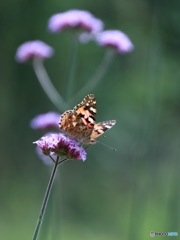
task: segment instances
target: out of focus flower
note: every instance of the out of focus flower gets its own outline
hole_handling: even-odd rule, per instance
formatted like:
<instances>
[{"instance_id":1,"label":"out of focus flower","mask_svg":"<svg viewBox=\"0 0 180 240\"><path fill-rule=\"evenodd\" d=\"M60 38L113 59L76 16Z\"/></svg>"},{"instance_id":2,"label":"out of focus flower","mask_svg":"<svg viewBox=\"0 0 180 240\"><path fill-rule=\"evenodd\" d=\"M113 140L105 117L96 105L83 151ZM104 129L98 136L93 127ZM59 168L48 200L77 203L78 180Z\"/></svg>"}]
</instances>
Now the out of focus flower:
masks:
<instances>
[{"instance_id":1,"label":"out of focus flower","mask_svg":"<svg viewBox=\"0 0 180 240\"><path fill-rule=\"evenodd\" d=\"M93 33L102 31L103 27L103 22L99 19L95 18L90 12L81 10L71 10L61 13L55 14L50 18L48 23L48 27L50 31L55 33L67 29L79 29L85 32Z\"/></svg>"},{"instance_id":2,"label":"out of focus flower","mask_svg":"<svg viewBox=\"0 0 180 240\"><path fill-rule=\"evenodd\" d=\"M42 59L49 58L53 55L53 48L48 45L45 43L39 40L35 40L37 41L30 41L26 42L19 46L16 52L16 56L15 56L17 61L20 62L25 62L29 60L34 58L38 58Z\"/></svg>"},{"instance_id":3,"label":"out of focus flower","mask_svg":"<svg viewBox=\"0 0 180 240\"><path fill-rule=\"evenodd\" d=\"M79 143L72 139L70 139L63 134L52 134L52 133L42 137L42 138L32 143L37 144L37 146L43 151L41 152L45 155L51 155L53 154L62 157L66 157L70 159L82 160L85 161L86 159L86 152L83 147L79 146Z\"/></svg>"},{"instance_id":4,"label":"out of focus flower","mask_svg":"<svg viewBox=\"0 0 180 240\"><path fill-rule=\"evenodd\" d=\"M100 46L113 48L116 49L117 52L122 53L126 53L131 51L135 48L134 47L132 43L128 37L127 35L122 32L118 30L107 30L97 34L96 39L97 42Z\"/></svg>"},{"instance_id":5,"label":"out of focus flower","mask_svg":"<svg viewBox=\"0 0 180 240\"><path fill-rule=\"evenodd\" d=\"M60 116L61 115L55 112L49 112L47 113L46 113L38 115L31 120L30 124L31 128L36 129L34 130L41 129L39 130L46 129L51 129L49 128L59 129L58 124Z\"/></svg>"}]
</instances>

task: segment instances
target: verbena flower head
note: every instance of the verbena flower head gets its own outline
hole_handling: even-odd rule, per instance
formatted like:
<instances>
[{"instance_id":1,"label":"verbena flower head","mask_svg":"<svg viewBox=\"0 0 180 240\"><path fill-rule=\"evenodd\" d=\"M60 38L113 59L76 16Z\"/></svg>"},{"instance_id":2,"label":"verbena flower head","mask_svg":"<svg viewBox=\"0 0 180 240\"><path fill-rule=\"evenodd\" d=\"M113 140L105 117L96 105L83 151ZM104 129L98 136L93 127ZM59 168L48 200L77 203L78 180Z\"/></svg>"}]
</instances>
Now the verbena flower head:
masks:
<instances>
[{"instance_id":1,"label":"verbena flower head","mask_svg":"<svg viewBox=\"0 0 180 240\"><path fill-rule=\"evenodd\" d=\"M42 59L49 58L53 55L53 48L48 45L45 43L39 40L35 40L37 41L30 41L26 42L19 46L16 52L16 60L20 62L25 62L29 60L34 58L38 58Z\"/></svg>"},{"instance_id":2,"label":"verbena flower head","mask_svg":"<svg viewBox=\"0 0 180 240\"><path fill-rule=\"evenodd\" d=\"M53 154L62 157L66 157L70 159L82 160L85 161L86 159L86 152L83 147L79 146L79 143L72 139L70 139L63 134L62 133L56 134L54 133L53 135L52 133L42 137L42 138L32 143L36 144L42 150L43 154L47 155L51 155Z\"/></svg>"},{"instance_id":3,"label":"verbena flower head","mask_svg":"<svg viewBox=\"0 0 180 240\"><path fill-rule=\"evenodd\" d=\"M60 116L61 115L55 112L49 112L47 113L46 113L38 115L31 120L30 124L31 128L36 129L34 130L41 129L39 130L52 128L56 129L59 129L58 124Z\"/></svg>"},{"instance_id":4,"label":"verbena flower head","mask_svg":"<svg viewBox=\"0 0 180 240\"><path fill-rule=\"evenodd\" d=\"M134 47L132 43L128 37L127 35L122 32L118 30L107 30L97 34L96 36L96 40L99 45L104 47L108 47L116 49L116 51L120 53L124 53L132 51Z\"/></svg>"},{"instance_id":5,"label":"verbena flower head","mask_svg":"<svg viewBox=\"0 0 180 240\"><path fill-rule=\"evenodd\" d=\"M103 27L103 22L100 20L94 17L90 12L81 10L71 10L61 13L55 14L50 18L48 23L48 27L50 31L55 33L67 29L79 29L83 31L91 33L96 32L102 31Z\"/></svg>"}]
</instances>

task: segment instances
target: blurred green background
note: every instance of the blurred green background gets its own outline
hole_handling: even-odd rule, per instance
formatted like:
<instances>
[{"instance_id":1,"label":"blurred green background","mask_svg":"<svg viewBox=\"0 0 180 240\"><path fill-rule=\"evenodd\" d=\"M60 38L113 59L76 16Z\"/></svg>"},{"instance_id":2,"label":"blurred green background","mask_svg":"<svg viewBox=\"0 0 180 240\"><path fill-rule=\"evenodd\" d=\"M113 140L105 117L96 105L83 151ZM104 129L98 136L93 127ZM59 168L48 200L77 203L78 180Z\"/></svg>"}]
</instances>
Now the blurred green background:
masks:
<instances>
[{"instance_id":1,"label":"blurred green background","mask_svg":"<svg viewBox=\"0 0 180 240\"><path fill-rule=\"evenodd\" d=\"M97 120L117 119L117 125L106 134L106 139L100 139L105 143L118 149L117 153L99 144L87 149L88 157L86 162L70 161L63 165L58 172L39 239L44 240L85 240L121 240L139 240L150 239L150 231L162 232L173 231L180 232L180 193L179 189L180 149L180 18L180 1L140 0L114 0L107 2L100 0L95 1L69 0L64 1L51 0L41 1L13 0L0 1L1 36L0 53L1 69L0 73L1 147L0 170L0 239L7 240L23 240L32 238L40 207L50 174L51 168L46 166L38 159L32 142L42 136L42 132L34 131L29 127L29 121L37 114L49 111L57 111L48 99L40 87L30 64L19 64L15 62L14 57L17 47L26 40L41 39L55 48L55 56L45 63L52 80L63 96L66 74L65 69L68 63L69 46L66 34L52 35L47 31L47 21L52 14L74 8L90 11L105 22L106 29L119 29L125 32L135 45L135 50L129 54L116 57L108 73L101 84L92 92L96 95L98 111ZM97 47L94 43L80 46L76 79L78 87L91 76L99 64L104 53L104 49Z\"/></svg>"}]
</instances>

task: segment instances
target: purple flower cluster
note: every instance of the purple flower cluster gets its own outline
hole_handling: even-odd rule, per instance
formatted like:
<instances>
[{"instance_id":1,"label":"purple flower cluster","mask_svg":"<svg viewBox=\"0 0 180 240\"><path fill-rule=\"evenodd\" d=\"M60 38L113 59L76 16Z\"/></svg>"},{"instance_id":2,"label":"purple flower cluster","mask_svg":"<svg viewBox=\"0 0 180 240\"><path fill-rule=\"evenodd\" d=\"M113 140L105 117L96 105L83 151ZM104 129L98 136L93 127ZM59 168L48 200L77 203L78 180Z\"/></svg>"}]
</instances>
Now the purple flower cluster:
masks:
<instances>
[{"instance_id":1,"label":"purple flower cluster","mask_svg":"<svg viewBox=\"0 0 180 240\"><path fill-rule=\"evenodd\" d=\"M38 115L31 120L30 124L31 128L36 130L41 129L39 130L52 128L55 129L59 129L58 125L59 117L60 119L60 114L59 114L55 112L49 112L47 113L46 113Z\"/></svg>"},{"instance_id":2,"label":"purple flower cluster","mask_svg":"<svg viewBox=\"0 0 180 240\"><path fill-rule=\"evenodd\" d=\"M50 31L55 33L66 29L70 29L74 28L75 29L79 29L86 32L93 33L102 31L103 27L103 22L100 20L94 17L90 12L81 10L78 10L74 9L76 10L71 10L61 13L55 14L50 18L48 23L48 27Z\"/></svg>"},{"instance_id":3,"label":"purple flower cluster","mask_svg":"<svg viewBox=\"0 0 180 240\"><path fill-rule=\"evenodd\" d=\"M42 151L44 155L51 155L53 154L62 157L66 157L70 159L82 160L85 161L86 159L86 154L87 154L83 147L79 146L79 143L72 139L70 139L63 134L59 133L61 134L49 134L44 136L40 139L32 143L37 144L37 145Z\"/></svg>"},{"instance_id":4,"label":"purple flower cluster","mask_svg":"<svg viewBox=\"0 0 180 240\"><path fill-rule=\"evenodd\" d=\"M114 48L117 52L122 53L124 53L129 52L133 50L133 45L129 38L123 32L116 30L112 30L102 31L104 26L103 22L100 20L94 17L91 13L87 11L77 10L70 10L62 13L54 14L50 19L48 25L49 30L52 32L57 33L55 32L60 32L66 29L79 29L83 32L79 35L79 40L83 43L89 42L91 40L96 40L97 44L101 46Z\"/></svg>"},{"instance_id":5,"label":"purple flower cluster","mask_svg":"<svg viewBox=\"0 0 180 240\"><path fill-rule=\"evenodd\" d=\"M97 34L96 37L96 41L100 46L113 48L117 50L116 51L120 53L124 53L132 51L134 47L133 46L132 42L130 40L127 36L127 35L120 31L116 30L107 30Z\"/></svg>"},{"instance_id":6,"label":"purple flower cluster","mask_svg":"<svg viewBox=\"0 0 180 240\"><path fill-rule=\"evenodd\" d=\"M25 62L29 60L29 59L38 58L42 59L49 58L53 55L53 48L48 45L45 43L39 40L34 40L36 41L30 41L26 42L19 46L16 52L16 60L19 62Z\"/></svg>"},{"instance_id":7,"label":"purple flower cluster","mask_svg":"<svg viewBox=\"0 0 180 240\"><path fill-rule=\"evenodd\" d=\"M49 19L48 24L48 28L51 32L55 33L60 32L67 29L76 29L81 31L79 35L79 39L81 43L85 43L91 40L95 40L98 45L105 47L110 47L115 49L119 53L126 53L132 51L134 47L127 35L120 31L116 30L109 30L103 31L104 24L101 20L94 17L90 12L81 10L74 9L64 12L55 14ZM25 62L30 59L34 58L38 58L42 59L49 58L53 55L53 48L41 41L38 40L34 41L29 41L24 43L17 49L16 56L16 60L20 62Z\"/></svg>"}]
</instances>

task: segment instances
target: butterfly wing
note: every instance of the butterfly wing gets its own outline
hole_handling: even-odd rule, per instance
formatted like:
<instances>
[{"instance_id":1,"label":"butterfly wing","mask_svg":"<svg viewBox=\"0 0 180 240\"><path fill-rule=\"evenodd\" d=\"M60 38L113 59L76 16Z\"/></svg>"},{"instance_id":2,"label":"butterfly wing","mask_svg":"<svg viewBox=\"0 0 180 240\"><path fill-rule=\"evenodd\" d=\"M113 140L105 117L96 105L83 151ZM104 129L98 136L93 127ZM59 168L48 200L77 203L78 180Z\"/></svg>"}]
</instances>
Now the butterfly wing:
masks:
<instances>
[{"instance_id":1,"label":"butterfly wing","mask_svg":"<svg viewBox=\"0 0 180 240\"><path fill-rule=\"evenodd\" d=\"M64 130L65 131L67 131L65 130L70 128L71 128L75 119L75 115L73 110L68 110L64 112L60 117L59 125L60 129Z\"/></svg>"},{"instance_id":2,"label":"butterfly wing","mask_svg":"<svg viewBox=\"0 0 180 240\"><path fill-rule=\"evenodd\" d=\"M97 123L94 126L94 128L91 134L90 138L90 142L91 144L96 143L96 138L97 138L103 134L108 130L112 128L116 123L116 120L108 120L110 121L105 121Z\"/></svg>"},{"instance_id":3,"label":"butterfly wing","mask_svg":"<svg viewBox=\"0 0 180 240\"><path fill-rule=\"evenodd\" d=\"M81 103L76 106L75 106L73 110L69 110L62 114L60 120L59 125L60 129L66 133L69 137L74 138L81 142L81 143L88 142L91 134L93 130L95 124L96 108L96 100L94 95L90 94L85 97Z\"/></svg>"},{"instance_id":4,"label":"butterfly wing","mask_svg":"<svg viewBox=\"0 0 180 240\"><path fill-rule=\"evenodd\" d=\"M66 133L68 137L74 138L80 142L84 144L92 144L96 143L96 139L100 136L105 132L110 129L115 125L116 121L114 120L106 121L98 123L95 122L96 112L96 100L94 94L90 94L85 97L81 103L76 106L75 106L73 110L69 110L62 114L60 120L59 125L60 129Z\"/></svg>"},{"instance_id":5,"label":"butterfly wing","mask_svg":"<svg viewBox=\"0 0 180 240\"><path fill-rule=\"evenodd\" d=\"M86 96L81 103L76 106L75 105L74 111L76 112L77 116L87 127L92 129L94 127L96 114L96 100L94 95L92 94L90 94Z\"/></svg>"}]
</instances>

